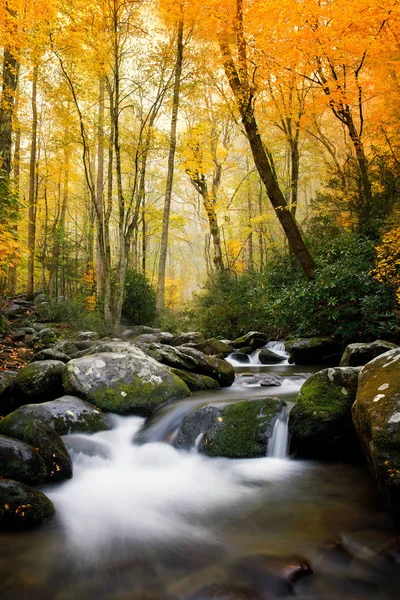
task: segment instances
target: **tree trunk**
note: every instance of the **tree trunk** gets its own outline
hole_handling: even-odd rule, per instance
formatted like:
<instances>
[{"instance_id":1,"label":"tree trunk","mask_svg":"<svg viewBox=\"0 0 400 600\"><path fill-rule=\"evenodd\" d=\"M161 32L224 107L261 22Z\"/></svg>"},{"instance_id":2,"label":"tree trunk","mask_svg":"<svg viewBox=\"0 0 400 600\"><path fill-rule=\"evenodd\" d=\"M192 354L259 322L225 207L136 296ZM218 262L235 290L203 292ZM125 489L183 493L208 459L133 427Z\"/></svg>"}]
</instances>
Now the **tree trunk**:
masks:
<instances>
[{"instance_id":1,"label":"tree trunk","mask_svg":"<svg viewBox=\"0 0 400 600\"><path fill-rule=\"evenodd\" d=\"M293 218L296 218L296 214L298 202L299 173L300 161L300 156L298 143L298 139L293 139L291 142L291 189L290 208Z\"/></svg>"},{"instance_id":2,"label":"tree trunk","mask_svg":"<svg viewBox=\"0 0 400 600\"><path fill-rule=\"evenodd\" d=\"M31 142L30 159L29 182L28 215L28 266L27 299L33 299L34 289L35 244L36 232L36 179L37 139L38 120L37 109L37 85L39 68L36 62L33 70L32 93L32 119Z\"/></svg>"},{"instance_id":3,"label":"tree trunk","mask_svg":"<svg viewBox=\"0 0 400 600\"><path fill-rule=\"evenodd\" d=\"M239 33L239 54L243 55L239 71L236 69L228 42L224 37L218 38L223 59L224 69L237 104L251 149L255 165L266 189L268 196L287 238L290 248L300 264L305 274L309 280L313 280L315 267L314 262L305 244L296 222L291 213L280 188L260 135L254 112L253 100L247 77L243 44L246 44ZM240 0L237 1L240 7Z\"/></svg>"},{"instance_id":4,"label":"tree trunk","mask_svg":"<svg viewBox=\"0 0 400 600\"><path fill-rule=\"evenodd\" d=\"M55 235L52 256L52 268L49 277L49 286L48 284L50 298L54 296L56 275L57 273L60 254L60 247L65 238L65 222L68 203L69 193L69 150L67 146L64 151L64 172L63 191L60 215L54 234Z\"/></svg>"},{"instance_id":5,"label":"tree trunk","mask_svg":"<svg viewBox=\"0 0 400 600\"><path fill-rule=\"evenodd\" d=\"M99 103L98 126L98 133L97 140L98 144L97 153L97 170L96 195L99 212L104 215L104 135L105 105L105 84L104 77L101 77L99 84ZM101 246L101 242L100 237L101 233L101 228L97 223L96 265L96 273L97 299L101 298L103 291L103 270Z\"/></svg>"},{"instance_id":6,"label":"tree trunk","mask_svg":"<svg viewBox=\"0 0 400 600\"><path fill-rule=\"evenodd\" d=\"M15 131L15 143L13 163L14 183L14 192L18 203L20 196L20 167L21 145L21 127L18 125ZM10 294L13 295L16 293L17 285L17 269L16 265L10 266L9 273L8 286ZM15 102L15 115L18 115L19 109L19 93L17 87ZM14 229L16 237L18 233L18 223L16 223ZM16 210L19 211L19 205L17 205Z\"/></svg>"},{"instance_id":7,"label":"tree trunk","mask_svg":"<svg viewBox=\"0 0 400 600\"><path fill-rule=\"evenodd\" d=\"M183 59L183 21L180 21L178 26L177 47L174 87L172 115L171 119L170 142L167 177L163 216L158 278L157 295L157 307L160 312L164 309L165 301L165 286L166 264L168 245L169 222L174 172L175 157L177 136L177 123L179 107L180 88Z\"/></svg>"},{"instance_id":8,"label":"tree trunk","mask_svg":"<svg viewBox=\"0 0 400 600\"><path fill-rule=\"evenodd\" d=\"M3 62L3 81L0 105L0 168L6 178L9 178L11 170L12 127L12 123L15 103L15 95L17 87L19 70L19 64L16 58L14 57L9 48L5 48Z\"/></svg>"}]
</instances>

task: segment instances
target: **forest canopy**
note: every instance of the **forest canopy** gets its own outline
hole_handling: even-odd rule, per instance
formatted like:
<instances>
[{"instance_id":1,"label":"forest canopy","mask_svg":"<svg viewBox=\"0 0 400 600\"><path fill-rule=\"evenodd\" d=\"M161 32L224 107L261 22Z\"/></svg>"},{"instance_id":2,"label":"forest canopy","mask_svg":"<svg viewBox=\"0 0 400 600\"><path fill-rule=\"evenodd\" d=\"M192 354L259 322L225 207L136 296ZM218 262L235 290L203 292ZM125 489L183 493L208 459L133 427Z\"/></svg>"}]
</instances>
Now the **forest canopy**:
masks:
<instances>
[{"instance_id":1,"label":"forest canopy","mask_svg":"<svg viewBox=\"0 0 400 600\"><path fill-rule=\"evenodd\" d=\"M122 313L151 315L154 322L178 328L191 324L213 335L233 336L256 327L274 336L334 334L350 339L397 336L400 295L400 121L400 8L396 0L300 0L159 0L0 0L1 89L0 108L0 275L2 296L46 294L54 318L72 304L96 316L107 331L119 331Z\"/></svg>"}]
</instances>

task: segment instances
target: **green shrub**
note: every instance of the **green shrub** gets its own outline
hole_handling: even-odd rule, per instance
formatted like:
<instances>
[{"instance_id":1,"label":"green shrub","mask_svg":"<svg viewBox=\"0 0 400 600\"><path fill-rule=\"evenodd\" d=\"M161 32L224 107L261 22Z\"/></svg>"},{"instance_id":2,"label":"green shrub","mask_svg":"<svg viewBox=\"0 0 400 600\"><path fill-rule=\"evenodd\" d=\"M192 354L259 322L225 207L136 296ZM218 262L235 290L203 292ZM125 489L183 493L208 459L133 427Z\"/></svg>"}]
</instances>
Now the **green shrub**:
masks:
<instances>
[{"instance_id":1,"label":"green shrub","mask_svg":"<svg viewBox=\"0 0 400 600\"><path fill-rule=\"evenodd\" d=\"M145 277L141 274L130 270L127 274L126 281L126 287L125 298L123 306L123 314L129 318L134 325L146 325L150 326L154 324L157 316L156 303L156 293Z\"/></svg>"},{"instance_id":2,"label":"green shrub","mask_svg":"<svg viewBox=\"0 0 400 600\"><path fill-rule=\"evenodd\" d=\"M89 311L83 302L66 299L61 301L53 301L46 303L40 304L35 308L38 321L65 323L70 331L83 331L88 330L97 332L102 336L111 333L105 326L102 314L97 311Z\"/></svg>"}]
</instances>

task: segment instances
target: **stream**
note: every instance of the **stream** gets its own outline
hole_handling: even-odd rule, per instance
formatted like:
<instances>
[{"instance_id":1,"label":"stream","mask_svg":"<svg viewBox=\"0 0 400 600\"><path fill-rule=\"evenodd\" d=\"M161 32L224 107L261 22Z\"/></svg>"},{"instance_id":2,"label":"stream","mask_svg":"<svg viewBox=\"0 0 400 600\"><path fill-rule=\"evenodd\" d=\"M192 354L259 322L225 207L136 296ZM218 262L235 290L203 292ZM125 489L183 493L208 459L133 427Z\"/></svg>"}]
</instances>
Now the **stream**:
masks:
<instances>
[{"instance_id":1,"label":"stream","mask_svg":"<svg viewBox=\"0 0 400 600\"><path fill-rule=\"evenodd\" d=\"M90 435L76 434L64 438L74 461L74 478L61 484L41 488L55 504L57 515L51 522L32 532L0 534L1 599L112 600L251 600L294 597L303 600L393 600L399 598L400 567L376 554L384 540L395 538L391 518L383 511L372 481L364 467L340 464L325 464L290 459L287 455L287 411L281 413L270 441L268 457L248 460L212 459L199 454L194 446L189 453L172 447L179 424L194 408L212 402L234 402L241 399L277 396L291 406L303 382L316 369L281 364L261 366L255 353L248 365L235 365L237 377L233 387L215 391L194 393L191 398L163 406L144 428L144 418L112 416L113 430ZM289 565L300 560L310 564L315 574L301 579L292 587L276 577L277 565ZM280 378L281 387L260 387L259 380L267 375ZM260 557L268 569L259 571ZM229 590L223 595L217 589Z\"/></svg>"}]
</instances>

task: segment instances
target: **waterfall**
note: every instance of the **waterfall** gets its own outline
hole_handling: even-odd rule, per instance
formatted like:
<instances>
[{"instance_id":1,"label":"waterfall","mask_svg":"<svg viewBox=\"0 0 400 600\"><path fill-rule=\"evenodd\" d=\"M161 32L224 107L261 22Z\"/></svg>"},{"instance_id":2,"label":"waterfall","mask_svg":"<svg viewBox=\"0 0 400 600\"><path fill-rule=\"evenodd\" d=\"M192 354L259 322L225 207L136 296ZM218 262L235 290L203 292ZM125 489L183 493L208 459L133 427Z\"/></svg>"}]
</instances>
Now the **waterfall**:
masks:
<instances>
[{"instance_id":1,"label":"waterfall","mask_svg":"<svg viewBox=\"0 0 400 600\"><path fill-rule=\"evenodd\" d=\"M268 457L279 458L286 458L288 455L288 444L289 440L288 429L288 411L287 407L284 407L276 420L268 446Z\"/></svg>"},{"instance_id":2,"label":"waterfall","mask_svg":"<svg viewBox=\"0 0 400 600\"><path fill-rule=\"evenodd\" d=\"M266 347L271 350L279 354L280 353L284 353L287 355L284 342L274 341L272 341L267 343Z\"/></svg>"}]
</instances>

